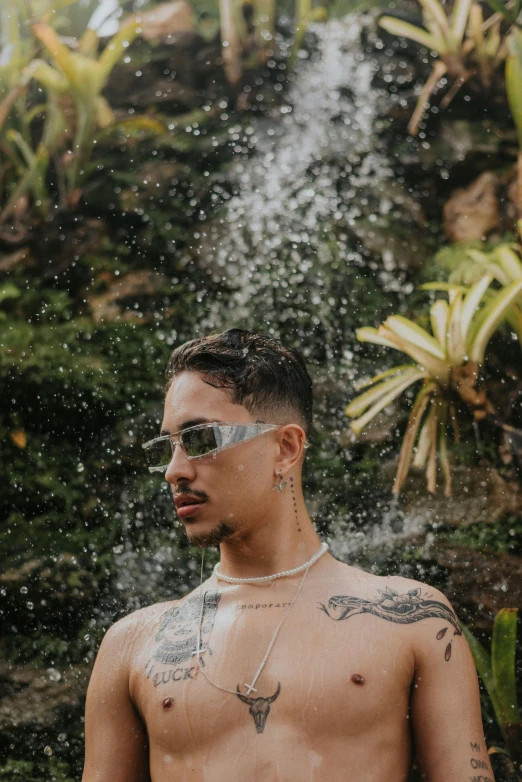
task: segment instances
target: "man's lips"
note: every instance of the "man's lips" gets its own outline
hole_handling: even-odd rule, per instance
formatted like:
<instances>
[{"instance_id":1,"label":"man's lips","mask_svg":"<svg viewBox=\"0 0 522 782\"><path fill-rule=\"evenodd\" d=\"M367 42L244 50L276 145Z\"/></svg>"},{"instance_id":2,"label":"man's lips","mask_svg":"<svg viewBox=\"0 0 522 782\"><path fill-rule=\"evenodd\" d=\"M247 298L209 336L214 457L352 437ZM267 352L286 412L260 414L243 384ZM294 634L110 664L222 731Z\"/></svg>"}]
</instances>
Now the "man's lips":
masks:
<instances>
[{"instance_id":1,"label":"man's lips","mask_svg":"<svg viewBox=\"0 0 522 782\"><path fill-rule=\"evenodd\" d=\"M186 516L190 516L197 512L200 507L204 504L204 500L199 502L196 502L191 504L183 505L177 508L177 515L182 518Z\"/></svg>"}]
</instances>

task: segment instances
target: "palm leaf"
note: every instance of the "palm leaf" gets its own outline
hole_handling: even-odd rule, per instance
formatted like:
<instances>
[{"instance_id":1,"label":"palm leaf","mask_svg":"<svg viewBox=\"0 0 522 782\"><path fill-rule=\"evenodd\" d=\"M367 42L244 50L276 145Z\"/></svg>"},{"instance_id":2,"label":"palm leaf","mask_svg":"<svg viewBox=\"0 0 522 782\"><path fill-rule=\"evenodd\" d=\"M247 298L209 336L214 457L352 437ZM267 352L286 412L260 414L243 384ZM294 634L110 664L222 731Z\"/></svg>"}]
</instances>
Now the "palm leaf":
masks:
<instances>
[{"instance_id":1,"label":"palm leaf","mask_svg":"<svg viewBox=\"0 0 522 782\"><path fill-rule=\"evenodd\" d=\"M465 344L462 332L462 293L459 291L451 303L450 308L446 350L448 360L452 366L458 366L463 362L465 354Z\"/></svg>"},{"instance_id":2,"label":"palm leaf","mask_svg":"<svg viewBox=\"0 0 522 782\"><path fill-rule=\"evenodd\" d=\"M509 53L506 62L506 70L505 74L507 95L512 116L517 130L519 141L519 145L522 146L522 91L521 87L522 81L522 31L516 28L513 28L508 38L508 47Z\"/></svg>"},{"instance_id":3,"label":"palm leaf","mask_svg":"<svg viewBox=\"0 0 522 782\"><path fill-rule=\"evenodd\" d=\"M408 364L404 364L402 365L397 365L374 376L369 380L356 381L354 384L354 389L358 391L385 378L411 368L416 369L418 365Z\"/></svg>"},{"instance_id":4,"label":"palm leaf","mask_svg":"<svg viewBox=\"0 0 522 782\"><path fill-rule=\"evenodd\" d=\"M431 50L439 51L440 43L433 35L431 35L423 29L405 21L389 16L383 16L379 21L379 25L389 33L401 37L405 37L415 41Z\"/></svg>"},{"instance_id":5,"label":"palm leaf","mask_svg":"<svg viewBox=\"0 0 522 782\"><path fill-rule=\"evenodd\" d=\"M381 397L379 401L372 407L361 417L351 422L350 427L356 433L360 433L370 420L372 420L380 411L386 407L408 387L421 378L426 377L426 372L419 371L414 374L410 375L399 384L392 388L388 393Z\"/></svg>"},{"instance_id":6,"label":"palm leaf","mask_svg":"<svg viewBox=\"0 0 522 782\"><path fill-rule=\"evenodd\" d=\"M430 320L433 333L440 345L444 347L446 343L446 337L448 325L449 307L448 303L442 299L438 299L430 308Z\"/></svg>"},{"instance_id":7,"label":"palm leaf","mask_svg":"<svg viewBox=\"0 0 522 782\"><path fill-rule=\"evenodd\" d=\"M447 436L446 432L448 405L447 400L440 400L441 410L441 414L439 424L439 457L445 480L445 488L444 493L446 497L451 497L452 493L452 488L451 471L449 461L447 446Z\"/></svg>"},{"instance_id":8,"label":"palm leaf","mask_svg":"<svg viewBox=\"0 0 522 782\"><path fill-rule=\"evenodd\" d=\"M481 643L478 641L465 624L461 623L463 633L470 647L477 670L486 688L494 709L499 724L502 724L502 710L496 690L495 681L493 675L490 656Z\"/></svg>"},{"instance_id":9,"label":"palm leaf","mask_svg":"<svg viewBox=\"0 0 522 782\"><path fill-rule=\"evenodd\" d=\"M522 264L516 253L507 244L503 244L493 250L493 254L502 268L509 277L509 281L513 281L522 278ZM522 89L522 82L519 88Z\"/></svg>"},{"instance_id":10,"label":"palm leaf","mask_svg":"<svg viewBox=\"0 0 522 782\"><path fill-rule=\"evenodd\" d=\"M488 303L484 309L478 329L471 335L468 353L471 359L479 364L483 364L485 349L493 333L506 314L506 310L510 307L522 290L522 278L505 287L494 296L493 300Z\"/></svg>"},{"instance_id":11,"label":"palm leaf","mask_svg":"<svg viewBox=\"0 0 522 782\"><path fill-rule=\"evenodd\" d=\"M444 362L425 351L408 341L399 337L384 326L379 326L379 332L390 341L395 343L396 348L413 358L420 366L442 384L447 384L449 377L449 366Z\"/></svg>"},{"instance_id":12,"label":"palm leaf","mask_svg":"<svg viewBox=\"0 0 522 782\"><path fill-rule=\"evenodd\" d=\"M378 329L371 327L364 327L356 329L356 336L359 341L364 342L369 342L380 345L397 349L395 344L381 335Z\"/></svg>"},{"instance_id":13,"label":"palm leaf","mask_svg":"<svg viewBox=\"0 0 522 782\"><path fill-rule=\"evenodd\" d=\"M427 381L419 391L415 400L410 416L404 437L402 442L397 471L392 491L394 494L398 494L405 480L409 470L413 448L422 417L427 406L430 400L430 394L436 392L437 384L433 381Z\"/></svg>"},{"instance_id":14,"label":"palm leaf","mask_svg":"<svg viewBox=\"0 0 522 782\"><path fill-rule=\"evenodd\" d=\"M467 24L472 0L456 0L453 9L450 20L451 34L455 52L457 51L462 41Z\"/></svg>"},{"instance_id":15,"label":"palm leaf","mask_svg":"<svg viewBox=\"0 0 522 782\"><path fill-rule=\"evenodd\" d=\"M464 300L461 317L461 325L463 338L466 339L470 325L475 315L481 301L493 278L492 274L485 275L475 283L469 291Z\"/></svg>"},{"instance_id":16,"label":"palm leaf","mask_svg":"<svg viewBox=\"0 0 522 782\"><path fill-rule=\"evenodd\" d=\"M409 319L402 316L389 316L385 321L384 326L389 329L399 337L411 343L415 346L429 353L438 359L445 360L445 349L438 343L436 339L432 336L424 329Z\"/></svg>"},{"instance_id":17,"label":"palm leaf","mask_svg":"<svg viewBox=\"0 0 522 782\"><path fill-rule=\"evenodd\" d=\"M430 435L430 446L428 454L428 461L426 470L427 488L430 493L435 494L436 492L436 467L437 445L437 432L440 408L438 397L433 401L432 414L429 424L431 430Z\"/></svg>"},{"instance_id":18,"label":"palm leaf","mask_svg":"<svg viewBox=\"0 0 522 782\"><path fill-rule=\"evenodd\" d=\"M377 385L352 400L345 409L345 414L352 417L361 413L382 396L390 391L398 385L402 383L406 377L418 374L418 368L414 366L408 370L381 382Z\"/></svg>"},{"instance_id":19,"label":"palm leaf","mask_svg":"<svg viewBox=\"0 0 522 782\"><path fill-rule=\"evenodd\" d=\"M431 446L431 435L432 431L431 424L431 419L433 415L433 407L429 410L422 427L419 436L416 452L413 459L412 466L416 468L422 468L425 466L427 457Z\"/></svg>"},{"instance_id":20,"label":"palm leaf","mask_svg":"<svg viewBox=\"0 0 522 782\"><path fill-rule=\"evenodd\" d=\"M504 608L497 614L493 628L491 652L491 665L495 688L503 714L503 723L512 723L519 722L521 718L519 712L517 701L516 664L515 656L516 652L517 618L518 608Z\"/></svg>"}]
</instances>

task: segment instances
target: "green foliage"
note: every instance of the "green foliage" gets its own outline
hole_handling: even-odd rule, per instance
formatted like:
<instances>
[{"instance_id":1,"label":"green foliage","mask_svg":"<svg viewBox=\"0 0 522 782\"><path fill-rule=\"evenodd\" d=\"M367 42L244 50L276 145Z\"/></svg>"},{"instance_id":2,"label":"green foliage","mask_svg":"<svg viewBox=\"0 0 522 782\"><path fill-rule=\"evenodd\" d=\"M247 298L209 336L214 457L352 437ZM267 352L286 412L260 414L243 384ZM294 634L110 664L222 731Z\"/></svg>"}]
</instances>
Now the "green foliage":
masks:
<instances>
[{"instance_id":1,"label":"green foliage","mask_svg":"<svg viewBox=\"0 0 522 782\"><path fill-rule=\"evenodd\" d=\"M510 25L514 25L521 26L518 20L520 14L521 4L520 0L508 0L505 2L502 0L486 0L489 6L496 12L502 15Z\"/></svg>"},{"instance_id":2,"label":"green foliage","mask_svg":"<svg viewBox=\"0 0 522 782\"><path fill-rule=\"evenodd\" d=\"M475 523L471 525L438 531L438 535L450 544L464 545L485 552L492 552L496 554L509 554L522 557L522 520L514 515L495 523Z\"/></svg>"},{"instance_id":3,"label":"green foliage","mask_svg":"<svg viewBox=\"0 0 522 782\"><path fill-rule=\"evenodd\" d=\"M497 721L503 733L507 749L517 766L522 756L521 736L522 716L518 707L516 672L516 641L518 608L506 608L499 611L495 619L490 654L465 625L462 626L464 634L469 643L478 672L486 688L494 709ZM518 726L518 730L512 730Z\"/></svg>"},{"instance_id":4,"label":"green foliage","mask_svg":"<svg viewBox=\"0 0 522 782\"><path fill-rule=\"evenodd\" d=\"M45 782L75 782L70 772L70 768L68 764L54 757L50 757L48 761L41 761L37 762L11 759L5 764L0 767L0 782Z\"/></svg>"}]
</instances>

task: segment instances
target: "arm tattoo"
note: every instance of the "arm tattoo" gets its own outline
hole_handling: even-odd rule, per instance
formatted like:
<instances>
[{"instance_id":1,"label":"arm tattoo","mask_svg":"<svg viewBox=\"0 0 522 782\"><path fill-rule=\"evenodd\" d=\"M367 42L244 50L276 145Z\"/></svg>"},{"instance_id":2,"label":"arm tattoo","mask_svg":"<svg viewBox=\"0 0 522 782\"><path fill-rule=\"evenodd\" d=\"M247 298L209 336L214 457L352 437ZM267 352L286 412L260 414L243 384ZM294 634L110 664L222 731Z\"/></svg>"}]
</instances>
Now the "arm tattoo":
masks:
<instances>
[{"instance_id":1,"label":"arm tattoo","mask_svg":"<svg viewBox=\"0 0 522 782\"><path fill-rule=\"evenodd\" d=\"M450 623L454 629L453 635L462 635L462 631L455 613L442 602L428 599L429 595L421 596L421 589L419 588L400 594L386 586L385 591L378 589L381 597L371 600L343 595L330 597L327 607L320 602L319 607L332 619L339 621L349 618L354 615L368 613L394 623L408 624L429 618L438 618ZM451 639L445 648L445 661L449 660L451 656ZM449 629L446 627L437 632L436 639L441 640Z\"/></svg>"},{"instance_id":2,"label":"arm tattoo","mask_svg":"<svg viewBox=\"0 0 522 782\"><path fill-rule=\"evenodd\" d=\"M481 751L481 747L480 743L470 742L471 750L473 754L470 760L470 764L473 770L473 775L469 777L470 782L494 782L492 778L480 772L484 771L491 773L491 768L490 763L480 759L475 755L480 755ZM486 749L485 745L483 749Z\"/></svg>"}]
</instances>

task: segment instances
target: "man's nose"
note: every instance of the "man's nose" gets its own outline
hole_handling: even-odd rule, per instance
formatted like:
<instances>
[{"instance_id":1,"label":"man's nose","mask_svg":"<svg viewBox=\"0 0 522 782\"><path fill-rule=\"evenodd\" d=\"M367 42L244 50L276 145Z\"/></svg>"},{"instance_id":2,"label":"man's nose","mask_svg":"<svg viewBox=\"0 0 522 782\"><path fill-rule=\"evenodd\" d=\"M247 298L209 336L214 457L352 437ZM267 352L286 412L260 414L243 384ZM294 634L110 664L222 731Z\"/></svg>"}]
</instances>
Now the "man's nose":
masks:
<instances>
[{"instance_id":1,"label":"man's nose","mask_svg":"<svg viewBox=\"0 0 522 782\"><path fill-rule=\"evenodd\" d=\"M174 451L165 473L166 480L171 484L176 484L184 480L188 482L194 479L195 471L195 467L185 454L179 443L174 445Z\"/></svg>"}]
</instances>

